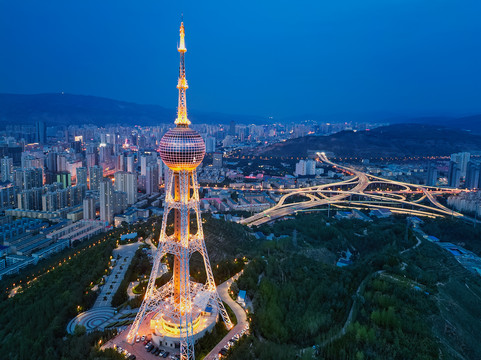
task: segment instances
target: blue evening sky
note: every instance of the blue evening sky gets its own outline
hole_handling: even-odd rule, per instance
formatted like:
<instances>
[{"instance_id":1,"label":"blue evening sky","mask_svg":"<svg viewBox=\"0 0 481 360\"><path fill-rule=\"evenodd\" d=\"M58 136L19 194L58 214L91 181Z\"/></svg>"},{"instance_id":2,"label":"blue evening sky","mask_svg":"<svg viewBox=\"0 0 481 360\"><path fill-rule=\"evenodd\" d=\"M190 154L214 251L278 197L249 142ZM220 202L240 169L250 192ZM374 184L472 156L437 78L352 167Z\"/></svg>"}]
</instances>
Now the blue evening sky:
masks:
<instances>
[{"instance_id":1,"label":"blue evening sky","mask_svg":"<svg viewBox=\"0 0 481 360\"><path fill-rule=\"evenodd\" d=\"M181 11L186 25L188 107L196 110L281 117L300 114L387 113L395 115L466 114L481 112L481 0L308 0L178 1L152 0L0 0L0 93L32 93L63 92L100 96L141 103L152 103L175 109L177 98L176 85L178 58L176 48Z\"/></svg>"}]
</instances>

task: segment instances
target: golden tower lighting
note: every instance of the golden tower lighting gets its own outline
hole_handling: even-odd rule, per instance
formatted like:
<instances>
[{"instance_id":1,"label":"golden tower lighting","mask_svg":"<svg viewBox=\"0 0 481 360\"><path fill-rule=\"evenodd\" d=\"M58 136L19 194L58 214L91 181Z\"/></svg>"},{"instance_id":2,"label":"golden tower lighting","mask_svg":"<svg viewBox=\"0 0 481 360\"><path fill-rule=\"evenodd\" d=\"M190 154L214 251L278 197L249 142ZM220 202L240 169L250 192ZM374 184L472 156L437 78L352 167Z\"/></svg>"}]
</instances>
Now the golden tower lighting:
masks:
<instances>
[{"instance_id":1,"label":"golden tower lighting","mask_svg":"<svg viewBox=\"0 0 481 360\"><path fill-rule=\"evenodd\" d=\"M179 93L176 126L168 131L163 137L160 144L160 156L169 169L166 184L165 204L160 236L147 289L141 306L127 336L127 341L133 343L143 320L150 316L150 327L153 332L153 339L167 339L180 344L181 359L194 359L194 341L205 332L207 327L213 325L219 313L229 330L232 324L217 292L208 256L205 245L200 210L196 168L202 161L205 154L205 145L201 136L194 130L189 127L190 122L187 117L186 92L188 87L185 75L185 29L181 22L180 31L180 42L178 48L180 55L179 77L177 85ZM194 252L199 252L203 259L207 277L205 285L190 280L189 265L190 258ZM156 279L162 275L162 257L167 254L172 254L174 258L173 275L170 281L161 287L155 285ZM167 235L168 215L173 212L173 234ZM190 227L191 218L196 222L196 232L192 233Z\"/></svg>"}]
</instances>

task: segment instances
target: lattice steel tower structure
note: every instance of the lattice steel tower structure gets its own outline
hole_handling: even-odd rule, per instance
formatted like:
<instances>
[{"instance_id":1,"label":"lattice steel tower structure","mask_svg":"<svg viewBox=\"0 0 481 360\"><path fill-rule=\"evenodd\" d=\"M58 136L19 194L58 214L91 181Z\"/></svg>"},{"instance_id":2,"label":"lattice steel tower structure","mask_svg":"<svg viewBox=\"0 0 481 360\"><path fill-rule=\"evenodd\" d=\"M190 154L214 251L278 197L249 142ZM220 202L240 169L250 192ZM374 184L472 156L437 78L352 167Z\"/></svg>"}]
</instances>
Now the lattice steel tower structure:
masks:
<instances>
[{"instance_id":1,"label":"lattice steel tower structure","mask_svg":"<svg viewBox=\"0 0 481 360\"><path fill-rule=\"evenodd\" d=\"M179 77L177 87L179 92L176 125L163 136L160 145L160 154L163 161L169 168L166 186L165 205L158 248L157 248L150 277L143 302L127 336L127 342L134 342L142 322L150 316L150 327L154 335L159 335L159 339L177 339L180 344L181 359L194 359L194 342L197 336L202 335L206 328L213 325L219 313L229 330L232 324L218 294L205 245L199 203L198 183L196 169L203 159L205 152L205 145L201 136L194 130L189 127L190 122L187 117L186 92L188 87L185 75L185 33L182 21L180 28L180 42L178 48L180 55ZM207 277L205 285L190 280L189 261L194 252L199 252L203 259ZM162 257L167 254L174 255L173 275L169 282L159 288L154 282L162 273ZM167 233L168 217L173 212L173 233ZM190 229L191 219L195 225L195 232Z\"/></svg>"}]
</instances>

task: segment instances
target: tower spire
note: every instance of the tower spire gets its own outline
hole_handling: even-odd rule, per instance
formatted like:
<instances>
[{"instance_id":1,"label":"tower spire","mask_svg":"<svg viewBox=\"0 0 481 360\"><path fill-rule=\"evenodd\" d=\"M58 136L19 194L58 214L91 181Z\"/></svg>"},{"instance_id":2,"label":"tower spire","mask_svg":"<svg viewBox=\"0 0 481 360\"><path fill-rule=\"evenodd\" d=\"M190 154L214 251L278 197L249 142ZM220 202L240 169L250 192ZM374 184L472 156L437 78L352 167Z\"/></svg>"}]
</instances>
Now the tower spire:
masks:
<instances>
[{"instance_id":1,"label":"tower spire","mask_svg":"<svg viewBox=\"0 0 481 360\"><path fill-rule=\"evenodd\" d=\"M175 121L175 125L182 127L187 127L191 123L187 117L186 92L188 86L185 74L185 53L187 50L185 46L185 33L184 26L182 20L180 27L180 42L178 48L180 54L180 58L179 75L177 87L179 91L178 100L177 117Z\"/></svg>"},{"instance_id":2,"label":"tower spire","mask_svg":"<svg viewBox=\"0 0 481 360\"><path fill-rule=\"evenodd\" d=\"M216 287L212 270L205 245L200 208L199 188L196 169L201 163L205 154L205 144L201 136L193 129L189 128L190 122L187 118L185 95L187 84L185 77L184 55L186 51L184 39L185 34L182 22L180 29L180 42L178 48L180 55L180 65L178 86L179 92L178 115L175 122L177 126L171 129L162 137L159 147L160 156L168 169L166 180L164 210L158 244L152 269L143 301L127 336L127 341L133 344L143 320L148 318L153 343L158 346L168 343L180 349L180 360L195 360L194 341L214 327L218 316L222 317L228 329L233 327ZM206 282L202 284L191 280L189 262L192 255L197 252L201 254L205 268ZM162 259L167 253L174 257L171 279L161 287L156 286L156 281L163 273ZM172 226L173 232L166 230ZM197 224L191 228L190 223Z\"/></svg>"}]
</instances>

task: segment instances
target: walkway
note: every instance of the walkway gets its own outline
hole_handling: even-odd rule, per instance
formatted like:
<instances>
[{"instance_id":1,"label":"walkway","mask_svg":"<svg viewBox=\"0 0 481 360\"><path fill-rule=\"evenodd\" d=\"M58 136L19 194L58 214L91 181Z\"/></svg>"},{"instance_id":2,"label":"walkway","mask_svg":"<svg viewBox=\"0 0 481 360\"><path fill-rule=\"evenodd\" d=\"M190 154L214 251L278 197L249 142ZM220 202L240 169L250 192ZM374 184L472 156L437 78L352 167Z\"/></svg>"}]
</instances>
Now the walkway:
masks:
<instances>
[{"instance_id":1,"label":"walkway","mask_svg":"<svg viewBox=\"0 0 481 360\"><path fill-rule=\"evenodd\" d=\"M111 274L105 278L106 282L102 287L94 305L91 309L79 314L73 319L69 323L67 327L67 332L71 334L74 332L76 325L80 325L84 326L88 332L98 329L103 329L102 325L107 325L106 323L113 319L116 314L116 309L111 306L111 301L125 275L128 267L134 255L141 243L136 242L130 244L122 245L113 250L112 259L117 259L113 263Z\"/></svg>"},{"instance_id":2,"label":"walkway","mask_svg":"<svg viewBox=\"0 0 481 360\"><path fill-rule=\"evenodd\" d=\"M111 307L101 307L93 309L81 313L76 317L70 321L67 327L67 331L69 334L73 334L76 326L79 325L84 326L88 332L94 331L96 329L101 325L112 318L115 314L115 309Z\"/></svg>"},{"instance_id":3,"label":"walkway","mask_svg":"<svg viewBox=\"0 0 481 360\"><path fill-rule=\"evenodd\" d=\"M127 294L130 300L136 297L137 295L133 292L133 288L134 288L141 282L135 281L134 282L130 282L128 287L127 290Z\"/></svg>"},{"instance_id":4,"label":"walkway","mask_svg":"<svg viewBox=\"0 0 481 360\"><path fill-rule=\"evenodd\" d=\"M222 348L227 345L228 341L231 340L234 335L239 333L243 330L248 326L247 318L245 310L236 302L231 298L228 292L231 285L242 274L242 270L241 272L237 274L217 287L217 290L221 298L232 310L235 314L237 319L237 324L229 332L214 348L204 359L208 360L216 358Z\"/></svg>"},{"instance_id":5,"label":"walkway","mask_svg":"<svg viewBox=\"0 0 481 360\"><path fill-rule=\"evenodd\" d=\"M112 268L111 274L107 277L105 285L101 289L101 291L93 307L93 308L100 307L110 306L113 295L115 294L123 279L132 259L141 243L139 242L123 245L122 245L113 251L113 260L118 258Z\"/></svg>"}]
</instances>

